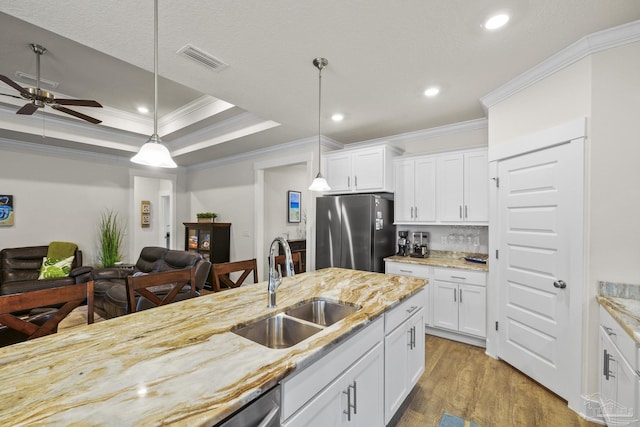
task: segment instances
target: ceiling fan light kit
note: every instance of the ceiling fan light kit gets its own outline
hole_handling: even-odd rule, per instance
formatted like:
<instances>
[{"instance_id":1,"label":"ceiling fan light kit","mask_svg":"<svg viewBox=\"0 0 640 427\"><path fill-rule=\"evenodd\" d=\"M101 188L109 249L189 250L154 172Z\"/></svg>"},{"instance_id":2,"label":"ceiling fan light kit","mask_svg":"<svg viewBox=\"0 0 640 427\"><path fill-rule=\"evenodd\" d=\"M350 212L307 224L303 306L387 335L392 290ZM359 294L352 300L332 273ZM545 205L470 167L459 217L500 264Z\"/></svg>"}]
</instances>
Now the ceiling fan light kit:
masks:
<instances>
[{"instance_id":1,"label":"ceiling fan light kit","mask_svg":"<svg viewBox=\"0 0 640 427\"><path fill-rule=\"evenodd\" d=\"M321 86L321 73L323 68L328 65L328 59L319 57L313 60L313 64L319 71L319 87L318 110L318 173L309 188L310 191L319 192L328 191L331 189L326 180L321 173L321 93L322 95Z\"/></svg>"},{"instance_id":2,"label":"ceiling fan light kit","mask_svg":"<svg viewBox=\"0 0 640 427\"><path fill-rule=\"evenodd\" d=\"M162 142L157 132L158 124L157 114L158 106L158 0L154 0L154 129L153 133L149 139L141 148L136 155L129 160L135 163L150 166L166 168L176 168L177 166L168 149Z\"/></svg>"},{"instance_id":3,"label":"ceiling fan light kit","mask_svg":"<svg viewBox=\"0 0 640 427\"><path fill-rule=\"evenodd\" d=\"M31 101L19 109L16 113L22 115L32 115L40 108L48 106L58 111L77 117L93 124L98 124L102 121L62 106L65 105L90 107L103 107L97 101L89 100L67 99L57 99L53 93L40 88L40 58L48 49L38 44L30 44L31 48L36 55L36 88L24 88L5 76L0 74L0 80L18 91L22 97Z\"/></svg>"}]
</instances>

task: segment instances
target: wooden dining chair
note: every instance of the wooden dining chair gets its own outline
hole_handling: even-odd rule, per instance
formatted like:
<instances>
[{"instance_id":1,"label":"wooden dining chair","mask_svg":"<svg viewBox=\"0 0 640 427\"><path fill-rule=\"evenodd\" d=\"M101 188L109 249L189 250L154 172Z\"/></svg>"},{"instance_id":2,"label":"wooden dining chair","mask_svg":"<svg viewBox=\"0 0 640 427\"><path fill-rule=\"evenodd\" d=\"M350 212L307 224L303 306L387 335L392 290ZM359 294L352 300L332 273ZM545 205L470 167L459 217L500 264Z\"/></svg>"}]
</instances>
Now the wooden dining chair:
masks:
<instances>
[{"instance_id":1,"label":"wooden dining chair","mask_svg":"<svg viewBox=\"0 0 640 427\"><path fill-rule=\"evenodd\" d=\"M294 266L294 273L297 274L301 273L302 268L301 265L301 256L299 252L292 252L292 259ZM284 275L286 270L285 261L285 255L277 255L275 259L275 263L276 267L280 265L282 275Z\"/></svg>"},{"instance_id":2,"label":"wooden dining chair","mask_svg":"<svg viewBox=\"0 0 640 427\"><path fill-rule=\"evenodd\" d=\"M94 321L94 281L26 292L0 296L0 323L10 329L24 335L24 340L29 340L51 334L56 333L58 324L76 308L87 301L87 323L91 325ZM41 307L52 307L51 312L44 317L40 314L32 316L26 315L21 316L15 313L24 313ZM36 318L47 319L43 322L38 322Z\"/></svg>"},{"instance_id":3,"label":"wooden dining chair","mask_svg":"<svg viewBox=\"0 0 640 427\"><path fill-rule=\"evenodd\" d=\"M145 299L156 306L165 305L176 301L176 298L184 299L184 295L179 295L180 291L187 286L189 286L189 298L196 297L196 284L195 266L187 269L177 270L146 274L137 276L127 276L126 291L127 289L127 310L129 314L138 311L138 301L136 294Z\"/></svg>"},{"instance_id":4,"label":"wooden dining chair","mask_svg":"<svg viewBox=\"0 0 640 427\"><path fill-rule=\"evenodd\" d=\"M257 264L256 258L247 260L231 262L213 264L212 268L214 279L214 291L216 292L227 289L235 288L241 286L250 274L253 273L253 277L254 283L258 283ZM239 277L235 280L231 280L230 273L241 273Z\"/></svg>"}]
</instances>

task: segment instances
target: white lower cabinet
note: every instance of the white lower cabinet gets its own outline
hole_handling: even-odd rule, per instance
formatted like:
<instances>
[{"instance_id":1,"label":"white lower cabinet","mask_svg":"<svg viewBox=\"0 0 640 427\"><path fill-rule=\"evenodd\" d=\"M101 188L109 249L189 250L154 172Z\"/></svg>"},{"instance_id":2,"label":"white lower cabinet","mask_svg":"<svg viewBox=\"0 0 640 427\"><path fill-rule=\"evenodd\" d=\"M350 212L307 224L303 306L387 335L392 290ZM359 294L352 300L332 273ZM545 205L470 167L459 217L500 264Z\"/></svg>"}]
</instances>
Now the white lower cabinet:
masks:
<instances>
[{"instance_id":1,"label":"white lower cabinet","mask_svg":"<svg viewBox=\"0 0 640 427\"><path fill-rule=\"evenodd\" d=\"M311 427L342 426L372 426L381 425L382 418L383 362L384 355L382 343L378 343L375 347L362 357L343 374L335 380L283 425L288 426L307 426Z\"/></svg>"},{"instance_id":2,"label":"white lower cabinet","mask_svg":"<svg viewBox=\"0 0 640 427\"><path fill-rule=\"evenodd\" d=\"M390 312L385 315L385 373L384 418L385 424L389 423L403 402L424 372L425 350L424 320L423 316L426 293L424 287L421 291Z\"/></svg>"},{"instance_id":3,"label":"white lower cabinet","mask_svg":"<svg viewBox=\"0 0 640 427\"><path fill-rule=\"evenodd\" d=\"M600 311L600 355L599 396L603 418L608 426L640 426L638 415L640 408L640 389L640 372L636 372L637 367L638 346L606 311L601 306Z\"/></svg>"},{"instance_id":4,"label":"white lower cabinet","mask_svg":"<svg viewBox=\"0 0 640 427\"><path fill-rule=\"evenodd\" d=\"M433 327L445 329L482 338L486 338L486 273L454 269L447 269L435 268L432 293L433 299Z\"/></svg>"},{"instance_id":5,"label":"white lower cabinet","mask_svg":"<svg viewBox=\"0 0 640 427\"><path fill-rule=\"evenodd\" d=\"M429 284L426 287L426 296L424 308L424 321L426 326L432 326L433 319L432 312L432 294L433 268L429 266L410 263L389 261L385 261L385 273L427 279Z\"/></svg>"},{"instance_id":6,"label":"white lower cabinet","mask_svg":"<svg viewBox=\"0 0 640 427\"><path fill-rule=\"evenodd\" d=\"M340 345L325 356L300 372L282 382L282 425L287 427L296 426L382 426L384 422L384 319L379 318L361 332Z\"/></svg>"}]
</instances>

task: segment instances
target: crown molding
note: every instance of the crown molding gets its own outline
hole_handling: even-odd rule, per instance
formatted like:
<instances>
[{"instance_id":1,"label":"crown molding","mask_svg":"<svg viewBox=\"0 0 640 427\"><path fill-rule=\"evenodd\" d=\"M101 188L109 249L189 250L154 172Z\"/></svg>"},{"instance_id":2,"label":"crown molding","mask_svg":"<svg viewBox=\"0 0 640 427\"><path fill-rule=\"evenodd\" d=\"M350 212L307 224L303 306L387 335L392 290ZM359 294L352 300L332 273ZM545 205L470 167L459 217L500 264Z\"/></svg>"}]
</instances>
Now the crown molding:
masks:
<instances>
[{"instance_id":1,"label":"crown molding","mask_svg":"<svg viewBox=\"0 0 640 427\"><path fill-rule=\"evenodd\" d=\"M486 113L488 109L502 101L549 76L567 67L588 56L601 51L640 41L640 19L626 24L594 33L584 37L525 72L481 98L480 100Z\"/></svg>"}]
</instances>

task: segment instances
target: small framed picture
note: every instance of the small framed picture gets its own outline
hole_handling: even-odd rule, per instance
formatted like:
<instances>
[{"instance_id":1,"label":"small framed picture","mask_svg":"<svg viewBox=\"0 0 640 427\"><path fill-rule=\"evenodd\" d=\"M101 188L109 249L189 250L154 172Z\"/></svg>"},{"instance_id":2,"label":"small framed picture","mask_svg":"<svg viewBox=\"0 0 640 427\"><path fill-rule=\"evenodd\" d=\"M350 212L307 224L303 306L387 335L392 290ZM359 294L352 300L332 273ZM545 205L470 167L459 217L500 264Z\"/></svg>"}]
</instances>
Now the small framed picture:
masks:
<instances>
[{"instance_id":1,"label":"small framed picture","mask_svg":"<svg viewBox=\"0 0 640 427\"><path fill-rule=\"evenodd\" d=\"M287 206L288 216L288 223L301 223L301 192L289 190L288 193L288 202Z\"/></svg>"}]
</instances>

